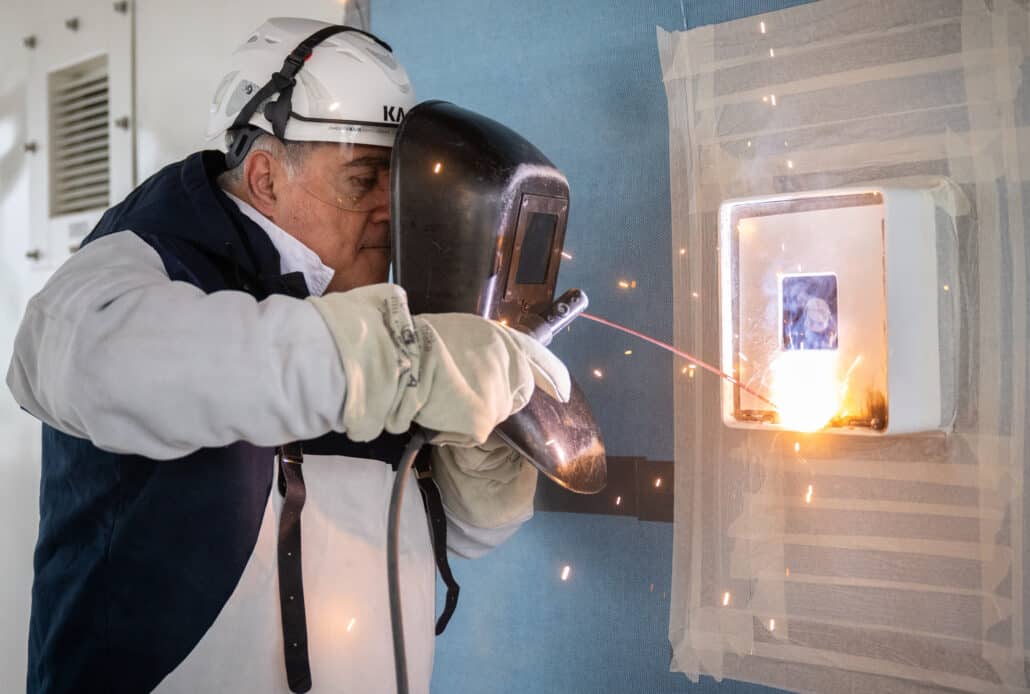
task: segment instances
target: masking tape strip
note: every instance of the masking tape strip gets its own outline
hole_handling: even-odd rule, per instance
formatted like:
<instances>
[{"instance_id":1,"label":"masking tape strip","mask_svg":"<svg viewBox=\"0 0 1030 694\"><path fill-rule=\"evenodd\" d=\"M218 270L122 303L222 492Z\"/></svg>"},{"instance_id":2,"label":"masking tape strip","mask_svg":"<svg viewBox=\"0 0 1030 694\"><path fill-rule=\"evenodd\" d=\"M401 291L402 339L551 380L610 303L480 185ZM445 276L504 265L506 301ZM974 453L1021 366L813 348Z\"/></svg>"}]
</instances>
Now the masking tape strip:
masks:
<instances>
[{"instance_id":1,"label":"masking tape strip","mask_svg":"<svg viewBox=\"0 0 1030 694\"><path fill-rule=\"evenodd\" d=\"M796 664L788 660L765 657L754 654L747 656L726 655L727 667L741 680L764 683L792 691L821 693L830 691L843 692L898 692L898 684L894 676L868 672L846 671L834 666L812 663ZM934 684L907 680L902 691L911 694L940 694L942 688Z\"/></svg>"},{"instance_id":2,"label":"masking tape strip","mask_svg":"<svg viewBox=\"0 0 1030 694\"><path fill-rule=\"evenodd\" d=\"M754 655L775 660L834 667L859 672L874 673L881 676L889 676L907 680L913 680L949 690L959 689L980 694L996 694L1013 691L1006 687L974 677L966 677L952 673L901 665L887 662L883 659L837 654L830 656L823 650L786 645L756 644L753 651ZM891 689L892 692L904 691L900 689ZM876 691L878 690L859 690L854 691ZM803 685L800 690L804 691Z\"/></svg>"},{"instance_id":3,"label":"masking tape strip","mask_svg":"<svg viewBox=\"0 0 1030 694\"><path fill-rule=\"evenodd\" d=\"M864 42L896 34L901 42L908 41L905 35L914 28L954 21L973 14L989 15L990 11L984 1L977 6L964 4L963 0L922 0L916 5L879 0L870 3L850 2L818 2L679 33L691 35L681 47L685 55L663 72L667 79L691 78L706 75L711 65L744 58L768 58L767 48L772 47L780 54L784 49L801 51L838 45L856 38ZM835 66L829 63L824 71L832 72ZM767 33L762 33L763 23Z\"/></svg>"},{"instance_id":4,"label":"masking tape strip","mask_svg":"<svg viewBox=\"0 0 1030 694\"><path fill-rule=\"evenodd\" d=\"M1030 127L996 129L963 133L950 132L886 141L872 148L867 143L853 143L810 150L797 147L793 140L780 156L761 159L748 169L749 177L772 179L776 176L814 174L839 169L839 162L862 161L868 166L884 167L917 163L944 161L948 158L971 159L987 155L1000 143L1005 143L1016 153L1030 155ZM739 172L740 164L734 156L726 151L724 144L718 143L702 148L698 155L703 169L722 180L730 180ZM1023 178L1009 178L1014 181L1030 181L1030 170L1024 169L1016 173ZM956 183L977 183L976 177L952 177Z\"/></svg>"},{"instance_id":5,"label":"masking tape strip","mask_svg":"<svg viewBox=\"0 0 1030 694\"><path fill-rule=\"evenodd\" d=\"M715 557L718 551L698 552L709 541L722 541L705 533L704 512L706 500L711 501L711 493L706 494L705 453L701 446L691 444L703 430L707 417L703 403L704 387L699 381L692 390L674 387L674 406L676 412L686 413L674 441L675 458L681 470L686 467L686 474L678 474L676 479L685 476L693 483L677 482L676 499L691 499L688 504L676 504L674 524L677 533L687 535L674 545L673 556L674 566L685 567L689 580L673 584L670 608L670 637L676 659L695 682L701 671L721 678L722 640L714 641L715 648L698 645L692 636L702 631L694 612L701 607L705 556ZM694 212L699 209L697 197L701 179L691 168L693 160L688 145L697 135L692 119L694 95L692 85L684 80L667 85L669 103L670 155L687 169L677 181L675 193L671 196L673 237L684 240L688 238ZM673 275L674 305L683 305L701 283L702 259L699 254L688 252L678 257L681 261ZM701 334L703 324L700 312L676 312L674 316L674 340L678 344L701 348L694 337ZM672 35L659 30L658 39L661 49L663 69L669 64L669 51L685 51L685 44ZM717 397L718 390L712 388L711 393Z\"/></svg>"},{"instance_id":6,"label":"masking tape strip","mask_svg":"<svg viewBox=\"0 0 1030 694\"><path fill-rule=\"evenodd\" d=\"M690 635L697 627L689 617L691 610L701 603L702 563L695 558L692 547L702 547L704 526L703 519L705 492L702 473L704 461L700 447L690 445L678 434L674 441L674 455L681 472L675 478L686 477L684 481L676 481L676 499L689 499L689 503L676 503L674 523L678 533L687 533L686 542L674 543L673 554L674 566L686 566L690 579L672 586L670 605L670 639L674 646L675 659L679 659L688 674L696 681L700 670L697 648L690 643ZM684 81L669 86L670 151L678 154L680 160L688 164L692 161L687 152L691 95ZM674 388L674 407L676 412L692 413L683 418L683 429L698 430L703 414L701 389L688 392L680 388ZM671 197L674 236L685 237L687 233L687 221L696 204L694 195L687 189ZM683 265L673 278L674 305L689 297L691 280L699 275L700 261L688 254ZM677 311L674 317L674 338L677 344L686 344L692 341L687 337L697 334L701 327L700 316L684 315ZM675 35L659 32L658 43L667 42L662 52L674 49ZM718 665L708 665L704 671L720 674ZM686 103L687 109L671 108L672 104ZM688 188L694 177L687 175L683 180Z\"/></svg>"},{"instance_id":7,"label":"masking tape strip","mask_svg":"<svg viewBox=\"0 0 1030 694\"><path fill-rule=\"evenodd\" d=\"M882 580L833 576L807 575L792 571L791 582L848 587L891 589L901 591L918 591L930 593L937 592L952 595L980 597L986 597L1009 604L1013 603L1011 599L988 593L980 589L968 589L924 583L913 583L894 580ZM762 581L769 579L776 580L780 577L772 572L767 574L760 571L752 576Z\"/></svg>"},{"instance_id":8,"label":"masking tape strip","mask_svg":"<svg viewBox=\"0 0 1030 694\"><path fill-rule=\"evenodd\" d=\"M688 63L685 57L673 67L673 71L666 75L666 79L693 78L711 73L747 69L754 67L765 68L769 58L778 58L777 65L788 64L792 58L821 59L821 53L829 49L838 50L851 48L865 51L870 44L875 46L881 42L894 41L900 38L910 44L921 33L937 33L959 25L961 16L955 15L907 25L891 26L882 25L864 32L843 35L824 40L814 40L804 44L789 44L773 41L762 43L759 51L757 42L751 41L747 52L714 60L699 61L693 72L688 72ZM773 87L783 80L769 79L766 84ZM866 62L872 62L875 57L867 57Z\"/></svg>"},{"instance_id":9,"label":"masking tape strip","mask_svg":"<svg viewBox=\"0 0 1030 694\"><path fill-rule=\"evenodd\" d=\"M986 17L978 13L980 2L963 1L963 44L977 42L995 54L993 69L988 79L968 77L965 89L975 100L995 97L997 108L970 108L970 120L972 133L996 133L1001 136L987 141L1001 145L991 157L974 157L974 167L989 184L977 186L977 196L994 204L977 207L998 215L997 234L981 234L981 253L988 249L996 260L996 267L1010 264L1009 273L981 272L981 312L990 319L981 325L981 350L988 350L1008 326L1014 339L997 342L1009 344L1012 352L1005 371L1001 359L981 360L981 369L992 369L987 378L998 384L1014 384L1008 404L987 389L980 390L979 409L997 412L995 422L1007 414L1013 436L989 441L1002 445L978 451L980 460L1012 460L1009 483L1012 495L1008 528L1016 552L1008 577L1015 605L1008 615L995 615L985 610L982 627L985 644L1002 616L1009 618L1012 651L1024 654L1023 558L1025 551L1023 540L1025 435L1027 379L1026 374L1026 262L1025 234L1018 153L1014 94L1019 83L1013 74L1013 57L1018 56L1016 70L1030 50L1030 37L1024 33L1021 44L1009 45L1009 23L1019 27L1018 19L1030 13L1024 7L1021 13L1009 0L999 0L995 12ZM1010 673L1011 651L984 651L1005 683L1027 685L1025 672ZM1001 529L1000 524L985 522L981 526L981 544L988 545ZM999 191L995 181L1007 178L1006 203L998 199ZM1005 580L1005 576L992 575L986 565L983 571L984 582ZM999 410L1007 404L1008 413Z\"/></svg>"},{"instance_id":10,"label":"masking tape strip","mask_svg":"<svg viewBox=\"0 0 1030 694\"><path fill-rule=\"evenodd\" d=\"M766 507L771 511L782 509L801 509L866 512L873 511L894 514L914 514L912 502L857 499L824 499L814 498L809 502L804 500L804 493L801 499L787 497L771 499L763 495L751 495L747 498L754 509ZM940 516L944 518L959 518L978 519L982 517L989 517L1001 521L1005 516L1005 510L1000 508L982 509L975 506L936 504L920 502L918 516Z\"/></svg>"},{"instance_id":11,"label":"masking tape strip","mask_svg":"<svg viewBox=\"0 0 1030 694\"><path fill-rule=\"evenodd\" d=\"M751 614L758 613L762 616L754 618L763 629L753 641L776 646L790 646L813 647L812 634L837 635L844 633L854 637L856 642L878 640L884 643L893 643L891 648L902 647L898 650L884 654L884 660L903 659L909 656L903 648L917 642L922 646L923 653L916 656L909 664L918 664L918 660L926 660L926 652L947 651L954 657L968 660L967 665L973 665L985 670L982 643L977 626L976 636L971 638L933 631L910 629L900 629L873 623L856 624L852 621L787 614L756 608L751 610ZM780 637L783 626L795 629L798 637L794 642ZM871 651L866 644L863 649L855 648L853 643L849 652L843 655L858 655L860 650ZM946 669L950 672L957 671L952 661ZM741 653L734 651L737 655L747 655L746 651Z\"/></svg>"},{"instance_id":12,"label":"masking tape strip","mask_svg":"<svg viewBox=\"0 0 1030 694\"><path fill-rule=\"evenodd\" d=\"M856 456L848 459L830 458L810 461L804 464L815 474L845 476L857 479L874 479L888 481L912 481L954 486L979 487L982 482L983 468L992 473L991 478L998 480L1010 469L999 463L988 463L981 465L967 465L948 463L905 462L896 460L882 461L869 457L860 457ZM768 458L762 458L750 464L771 467L776 465L775 461ZM791 460L792 469L797 469L801 464Z\"/></svg>"}]
</instances>

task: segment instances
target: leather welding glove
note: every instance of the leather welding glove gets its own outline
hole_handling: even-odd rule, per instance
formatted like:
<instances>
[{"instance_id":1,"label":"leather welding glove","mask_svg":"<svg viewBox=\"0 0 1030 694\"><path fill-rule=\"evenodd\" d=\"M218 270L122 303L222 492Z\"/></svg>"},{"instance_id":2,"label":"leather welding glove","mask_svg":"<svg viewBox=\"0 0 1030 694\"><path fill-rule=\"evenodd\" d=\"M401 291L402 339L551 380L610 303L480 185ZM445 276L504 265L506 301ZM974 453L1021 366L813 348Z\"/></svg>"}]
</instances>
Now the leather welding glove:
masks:
<instances>
[{"instance_id":1,"label":"leather welding glove","mask_svg":"<svg viewBox=\"0 0 1030 694\"><path fill-rule=\"evenodd\" d=\"M321 314L334 337L346 375L346 394L342 416L343 429L353 441L374 440L385 429L392 433L405 433L413 422L438 433L432 443L468 446L484 443L495 426L527 404L535 386L564 402L569 398L570 377L562 362L531 337L479 316L457 313L410 316L404 291L398 285L380 284L308 299Z\"/></svg>"},{"instance_id":2,"label":"leather welding glove","mask_svg":"<svg viewBox=\"0 0 1030 694\"><path fill-rule=\"evenodd\" d=\"M436 446L432 448L433 478L440 490L443 502L448 511L473 527L489 529L497 528L525 518L532 508L538 473L532 465L495 435L491 435L484 444L473 447Z\"/></svg>"}]
</instances>

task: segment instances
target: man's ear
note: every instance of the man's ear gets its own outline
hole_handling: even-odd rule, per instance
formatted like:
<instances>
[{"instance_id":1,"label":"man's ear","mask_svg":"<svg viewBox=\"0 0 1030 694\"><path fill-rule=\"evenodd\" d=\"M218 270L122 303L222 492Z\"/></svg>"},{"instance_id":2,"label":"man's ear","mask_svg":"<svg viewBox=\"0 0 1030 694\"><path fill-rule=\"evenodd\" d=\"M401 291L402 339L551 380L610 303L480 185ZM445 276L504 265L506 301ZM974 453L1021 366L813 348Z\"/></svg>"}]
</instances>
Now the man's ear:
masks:
<instances>
[{"instance_id":1,"label":"man's ear","mask_svg":"<svg viewBox=\"0 0 1030 694\"><path fill-rule=\"evenodd\" d=\"M273 219L277 208L278 194L277 185L283 173L281 165L267 152L263 150L254 150L247 158L244 163L244 184L249 195L251 205L269 219Z\"/></svg>"}]
</instances>

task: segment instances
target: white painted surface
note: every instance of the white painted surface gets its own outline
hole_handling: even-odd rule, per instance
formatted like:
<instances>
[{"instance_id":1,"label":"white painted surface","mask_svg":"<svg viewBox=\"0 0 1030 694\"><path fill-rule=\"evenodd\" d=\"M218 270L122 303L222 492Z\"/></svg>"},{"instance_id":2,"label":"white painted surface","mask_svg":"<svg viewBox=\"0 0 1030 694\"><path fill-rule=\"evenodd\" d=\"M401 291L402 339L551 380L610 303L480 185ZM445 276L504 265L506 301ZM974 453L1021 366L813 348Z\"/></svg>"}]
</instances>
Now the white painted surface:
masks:
<instances>
[{"instance_id":1,"label":"white painted surface","mask_svg":"<svg viewBox=\"0 0 1030 694\"><path fill-rule=\"evenodd\" d=\"M204 136L210 101L215 89L227 70L229 56L248 34L267 18L275 16L296 16L335 22L341 20L343 8L336 0L258 0L251 2L236 0L215 3L196 0L173 2L166 0L139 0L136 21L137 85L137 151L138 175L142 180L166 164L176 161L205 146Z\"/></svg>"},{"instance_id":2,"label":"white painted surface","mask_svg":"<svg viewBox=\"0 0 1030 694\"><path fill-rule=\"evenodd\" d=\"M31 578L31 562L38 514L39 428L29 416L22 413L4 387L0 392L0 475L0 556L0 612L5 616L0 622L0 691L24 691ZM0 25L0 97L0 363L8 364L18 321L29 291L39 283L24 255L29 248L29 186L27 156L23 151L26 127L25 78L28 67L28 55L21 38L30 32L27 10L31 4L23 0L4 0Z\"/></svg>"},{"instance_id":3,"label":"white painted surface","mask_svg":"<svg viewBox=\"0 0 1030 694\"><path fill-rule=\"evenodd\" d=\"M336 21L342 17L342 6L334 0L272 0L209 2L198 0L137 0L135 9L136 163L137 181L189 153L204 148L203 133L211 93L221 74L219 67L248 32L270 16L289 15ZM41 287L49 272L25 257L42 230L33 231L30 189L30 156L22 148L29 135L28 78L32 54L21 42L29 34L61 36L66 17L115 16L110 0L49 0L44 3L21 0L2 0L0 7L0 169L0 363L5 373L17 326L27 299ZM24 691L33 549L38 520L39 426L31 417L20 411L5 387L0 389L0 530L0 615L0 692Z\"/></svg>"}]
</instances>

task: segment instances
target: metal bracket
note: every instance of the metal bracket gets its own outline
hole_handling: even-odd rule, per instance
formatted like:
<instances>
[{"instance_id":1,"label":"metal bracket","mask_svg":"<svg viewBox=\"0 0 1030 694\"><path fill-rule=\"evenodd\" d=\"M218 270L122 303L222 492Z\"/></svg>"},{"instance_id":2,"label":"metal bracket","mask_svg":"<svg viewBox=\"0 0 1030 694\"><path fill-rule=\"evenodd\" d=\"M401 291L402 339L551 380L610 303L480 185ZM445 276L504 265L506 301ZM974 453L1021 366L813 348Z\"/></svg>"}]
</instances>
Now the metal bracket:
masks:
<instances>
[{"instance_id":1,"label":"metal bracket","mask_svg":"<svg viewBox=\"0 0 1030 694\"><path fill-rule=\"evenodd\" d=\"M80 27L80 23L79 18L75 17L66 20L65 23L66 28L72 31L77 31Z\"/></svg>"}]
</instances>

